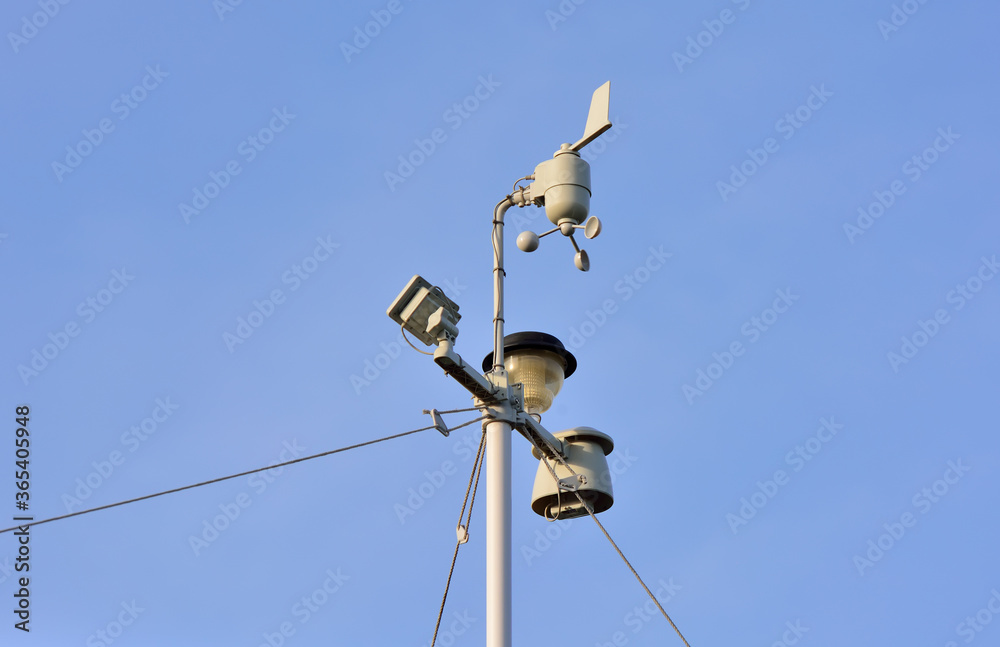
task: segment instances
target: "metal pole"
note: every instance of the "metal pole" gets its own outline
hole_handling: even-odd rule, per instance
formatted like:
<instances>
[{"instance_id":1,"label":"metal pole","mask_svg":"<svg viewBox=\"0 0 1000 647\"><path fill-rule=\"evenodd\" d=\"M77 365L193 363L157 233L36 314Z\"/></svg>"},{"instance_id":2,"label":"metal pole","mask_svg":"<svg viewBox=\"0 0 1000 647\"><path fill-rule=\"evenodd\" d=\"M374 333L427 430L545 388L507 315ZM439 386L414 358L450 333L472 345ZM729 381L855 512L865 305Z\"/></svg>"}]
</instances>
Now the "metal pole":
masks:
<instances>
[{"instance_id":1,"label":"metal pole","mask_svg":"<svg viewBox=\"0 0 1000 647\"><path fill-rule=\"evenodd\" d=\"M486 530L487 568L487 647L512 647L512 620L511 607L512 589L511 566L511 426L503 421L493 421L487 424L487 526Z\"/></svg>"},{"instance_id":2,"label":"metal pole","mask_svg":"<svg viewBox=\"0 0 1000 647\"><path fill-rule=\"evenodd\" d=\"M487 423L487 444L486 448L487 470L487 597L487 647L511 647L512 643L511 508L511 425L502 419ZM494 252L494 374L504 372L503 340L504 318L503 223L505 212L514 204L507 197L495 207L491 238ZM509 420L513 413L508 401L500 403Z\"/></svg>"}]
</instances>

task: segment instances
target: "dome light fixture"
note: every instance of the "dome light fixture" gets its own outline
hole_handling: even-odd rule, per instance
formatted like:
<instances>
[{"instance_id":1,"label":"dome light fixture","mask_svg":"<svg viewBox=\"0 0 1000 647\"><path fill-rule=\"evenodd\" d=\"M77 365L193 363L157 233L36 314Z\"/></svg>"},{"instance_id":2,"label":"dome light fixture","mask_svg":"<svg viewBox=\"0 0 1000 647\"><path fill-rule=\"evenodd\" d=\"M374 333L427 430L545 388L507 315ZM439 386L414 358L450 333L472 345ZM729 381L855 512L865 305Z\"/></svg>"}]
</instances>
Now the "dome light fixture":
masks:
<instances>
[{"instance_id":1,"label":"dome light fixture","mask_svg":"<svg viewBox=\"0 0 1000 647\"><path fill-rule=\"evenodd\" d=\"M573 374L577 365L576 359L555 336L539 332L518 332L504 337L504 366L507 371L511 383L521 383L523 387L524 410L537 418L551 407L552 401L561 389L564 379ZM488 373L493 367L493 352L483 360L483 370Z\"/></svg>"}]
</instances>

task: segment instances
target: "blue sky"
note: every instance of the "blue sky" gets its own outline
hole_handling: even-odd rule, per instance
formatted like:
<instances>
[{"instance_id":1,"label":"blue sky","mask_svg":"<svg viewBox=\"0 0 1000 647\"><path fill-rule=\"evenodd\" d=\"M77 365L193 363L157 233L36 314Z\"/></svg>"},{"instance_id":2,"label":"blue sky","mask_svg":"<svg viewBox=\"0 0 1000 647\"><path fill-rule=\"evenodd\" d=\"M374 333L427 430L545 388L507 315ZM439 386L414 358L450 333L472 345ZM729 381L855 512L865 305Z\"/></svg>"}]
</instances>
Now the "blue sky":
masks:
<instances>
[{"instance_id":1,"label":"blue sky","mask_svg":"<svg viewBox=\"0 0 1000 647\"><path fill-rule=\"evenodd\" d=\"M491 348L490 212L514 181L581 135L592 91L610 79L613 129L585 150L592 165L593 209L605 231L586 245L593 269L577 272L569 243L550 236L529 256L511 245L518 232L548 224L536 207L507 212L507 331L541 330L563 339L580 363L542 422L551 430L590 425L614 437L615 505L601 518L693 645L994 644L1000 639L997 499L998 232L995 8L987 3L902 2L772 3L750 0L685 3L520 2L482 6L409 2L344 3L188 0L166 4L16 0L1 9L4 173L0 223L3 321L1 461L13 471L16 406L31 406L30 511L38 520L424 426L423 409L468 407L466 393L428 360L402 344L385 310L413 273L445 288L463 312L457 350L475 366ZM22 635L7 611L3 644L82 645L114 645L428 645L454 542L454 528L480 431L472 425L446 438L432 431L258 475L38 527L31 532L31 633ZM642 590L589 519L549 524L528 507L536 463L525 440L514 438L514 644L680 645L664 619L646 615ZM469 542L460 553L439 645L481 645L485 634L483 502L480 497ZM0 596L14 602L16 538L0 536ZM15 515L15 487L8 473L2 508Z\"/></svg>"}]
</instances>

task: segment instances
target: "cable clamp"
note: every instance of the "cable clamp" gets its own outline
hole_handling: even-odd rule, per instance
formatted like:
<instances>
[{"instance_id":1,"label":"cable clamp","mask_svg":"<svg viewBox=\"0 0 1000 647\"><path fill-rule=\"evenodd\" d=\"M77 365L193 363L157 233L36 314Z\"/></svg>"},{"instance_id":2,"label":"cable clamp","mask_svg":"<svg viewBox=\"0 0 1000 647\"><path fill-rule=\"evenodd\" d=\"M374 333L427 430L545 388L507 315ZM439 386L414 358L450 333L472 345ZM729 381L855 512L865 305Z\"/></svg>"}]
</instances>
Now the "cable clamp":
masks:
<instances>
[{"instance_id":1,"label":"cable clamp","mask_svg":"<svg viewBox=\"0 0 1000 647\"><path fill-rule=\"evenodd\" d=\"M444 436L448 438L450 431L437 409L425 410L422 412L431 416L434 428L440 432Z\"/></svg>"},{"instance_id":2,"label":"cable clamp","mask_svg":"<svg viewBox=\"0 0 1000 647\"><path fill-rule=\"evenodd\" d=\"M587 480L586 475L578 474L569 477L565 477L559 480L558 485L559 489L564 491L575 492L581 487L587 485Z\"/></svg>"}]
</instances>

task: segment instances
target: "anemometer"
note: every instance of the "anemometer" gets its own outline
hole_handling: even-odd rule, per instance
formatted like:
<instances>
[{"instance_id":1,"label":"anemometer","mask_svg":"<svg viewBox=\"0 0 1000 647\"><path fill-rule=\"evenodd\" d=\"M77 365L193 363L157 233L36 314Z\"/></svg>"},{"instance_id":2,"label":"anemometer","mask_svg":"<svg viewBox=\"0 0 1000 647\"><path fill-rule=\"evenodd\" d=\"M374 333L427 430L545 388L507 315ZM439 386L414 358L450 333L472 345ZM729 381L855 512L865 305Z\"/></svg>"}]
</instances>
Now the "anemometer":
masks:
<instances>
[{"instance_id":1,"label":"anemometer","mask_svg":"<svg viewBox=\"0 0 1000 647\"><path fill-rule=\"evenodd\" d=\"M555 227L541 234L526 230L515 239L518 248L526 252L533 252L539 247L539 239L557 231L568 237L576 253L574 260L576 267L582 271L589 271L590 264L588 254L579 247L573 235L577 229L582 229L586 238L592 239L601 233L601 221L596 217L588 218L591 193L590 164L580 156L579 151L611 127L609 116L610 80L597 89L593 95L583 137L572 145L564 143L551 159L537 165L533 174L525 177L533 182L527 187L517 187L519 191L510 197L520 207L530 204L545 208L546 214Z\"/></svg>"}]
</instances>

